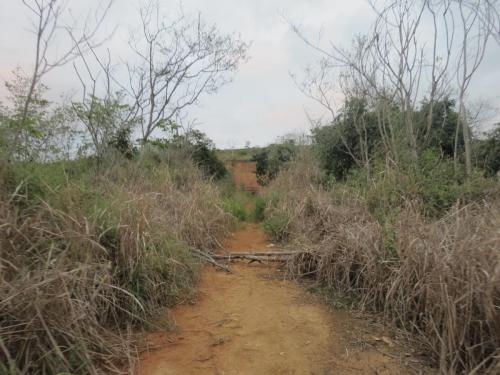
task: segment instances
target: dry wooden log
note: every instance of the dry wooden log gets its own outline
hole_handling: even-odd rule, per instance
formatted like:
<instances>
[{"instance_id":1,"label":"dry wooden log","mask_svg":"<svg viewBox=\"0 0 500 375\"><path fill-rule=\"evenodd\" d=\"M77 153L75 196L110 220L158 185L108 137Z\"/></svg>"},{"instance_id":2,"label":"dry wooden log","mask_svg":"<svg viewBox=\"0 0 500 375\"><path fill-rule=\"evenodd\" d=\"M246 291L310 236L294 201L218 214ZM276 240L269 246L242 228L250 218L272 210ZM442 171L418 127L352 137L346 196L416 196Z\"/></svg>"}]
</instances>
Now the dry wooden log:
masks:
<instances>
[{"instance_id":1,"label":"dry wooden log","mask_svg":"<svg viewBox=\"0 0 500 375\"><path fill-rule=\"evenodd\" d=\"M258 261L259 262L282 262L286 260L291 256L300 253L296 251L283 251L261 252L258 251L254 252L242 252L222 254L214 254L209 252L205 252L197 249L191 249L195 254L216 267L230 273L232 272L230 268L216 261L221 260L230 262L236 260L250 260L250 262Z\"/></svg>"},{"instance_id":2,"label":"dry wooden log","mask_svg":"<svg viewBox=\"0 0 500 375\"><path fill-rule=\"evenodd\" d=\"M234 253L216 254L211 255L214 257L228 257L249 256L260 256L264 257L283 256L289 256L301 253L297 251L275 251L273 252L238 252Z\"/></svg>"},{"instance_id":3,"label":"dry wooden log","mask_svg":"<svg viewBox=\"0 0 500 375\"><path fill-rule=\"evenodd\" d=\"M196 249L191 249L194 253L209 263L214 265L216 267L221 269L225 271L225 272L232 273L231 269L228 267L219 263L213 258L214 256L213 254Z\"/></svg>"},{"instance_id":4,"label":"dry wooden log","mask_svg":"<svg viewBox=\"0 0 500 375\"><path fill-rule=\"evenodd\" d=\"M262 253L256 252L254 253L232 253L221 255L212 255L214 260L224 260L229 261L241 259L244 259L252 261L256 261L263 262L261 261L272 262L282 262L289 258L291 255L296 254L291 252L267 253Z\"/></svg>"}]
</instances>

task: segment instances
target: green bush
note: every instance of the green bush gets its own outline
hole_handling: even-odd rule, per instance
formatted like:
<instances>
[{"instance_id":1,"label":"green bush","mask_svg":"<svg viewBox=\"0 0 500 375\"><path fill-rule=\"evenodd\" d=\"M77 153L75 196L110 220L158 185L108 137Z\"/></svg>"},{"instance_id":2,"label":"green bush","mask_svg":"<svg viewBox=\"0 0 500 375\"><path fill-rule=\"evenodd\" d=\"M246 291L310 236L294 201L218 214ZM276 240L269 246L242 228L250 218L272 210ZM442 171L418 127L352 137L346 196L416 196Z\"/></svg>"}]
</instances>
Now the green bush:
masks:
<instances>
[{"instance_id":1,"label":"green bush","mask_svg":"<svg viewBox=\"0 0 500 375\"><path fill-rule=\"evenodd\" d=\"M352 170L344 182L340 184L333 183L330 187L358 192L365 200L371 213L381 222L386 222L397 215L407 201L417 202L421 205L422 213L429 217L441 217L457 202L463 204L481 201L498 193L499 186L494 180L483 177L479 170L475 170L471 176L463 182L456 178L454 168L453 161L447 158L442 158L436 151L426 150L419 158L417 168L412 168L409 163L396 168L389 168L380 161L374 163L370 177L364 170L358 169Z\"/></svg>"},{"instance_id":2,"label":"green bush","mask_svg":"<svg viewBox=\"0 0 500 375\"><path fill-rule=\"evenodd\" d=\"M258 222L262 222L265 218L265 209L267 204L266 199L260 196L257 196L254 201L253 203L252 216L253 220L257 221Z\"/></svg>"},{"instance_id":3,"label":"green bush","mask_svg":"<svg viewBox=\"0 0 500 375\"><path fill-rule=\"evenodd\" d=\"M273 240L278 241L284 241L288 239L289 234L287 230L290 220L287 215L281 213L277 213L267 218L263 222L263 226L264 230L269 237Z\"/></svg>"},{"instance_id":4,"label":"green bush","mask_svg":"<svg viewBox=\"0 0 500 375\"><path fill-rule=\"evenodd\" d=\"M170 138L160 139L149 141L150 145L167 152L172 152L183 153L194 162L197 167L201 170L206 178L218 180L224 178L227 174L227 170L224 164L218 157L213 141L207 137L207 135L197 130L190 130L183 134L176 134Z\"/></svg>"},{"instance_id":5,"label":"green bush","mask_svg":"<svg viewBox=\"0 0 500 375\"><path fill-rule=\"evenodd\" d=\"M477 162L478 167L483 168L485 176L490 177L496 177L500 172L500 123L497 123L494 129L487 133L486 134L486 139L476 140L474 145Z\"/></svg>"},{"instance_id":6,"label":"green bush","mask_svg":"<svg viewBox=\"0 0 500 375\"><path fill-rule=\"evenodd\" d=\"M270 145L253 156L251 160L256 162L256 175L258 183L263 186L268 184L272 180L276 178L282 168L296 156L298 148L294 140L285 140L280 143Z\"/></svg>"},{"instance_id":7,"label":"green bush","mask_svg":"<svg viewBox=\"0 0 500 375\"><path fill-rule=\"evenodd\" d=\"M227 197L229 198L225 198L223 205L224 210L241 221L244 221L248 218L247 213L243 204L243 203L237 200L233 197Z\"/></svg>"}]
</instances>

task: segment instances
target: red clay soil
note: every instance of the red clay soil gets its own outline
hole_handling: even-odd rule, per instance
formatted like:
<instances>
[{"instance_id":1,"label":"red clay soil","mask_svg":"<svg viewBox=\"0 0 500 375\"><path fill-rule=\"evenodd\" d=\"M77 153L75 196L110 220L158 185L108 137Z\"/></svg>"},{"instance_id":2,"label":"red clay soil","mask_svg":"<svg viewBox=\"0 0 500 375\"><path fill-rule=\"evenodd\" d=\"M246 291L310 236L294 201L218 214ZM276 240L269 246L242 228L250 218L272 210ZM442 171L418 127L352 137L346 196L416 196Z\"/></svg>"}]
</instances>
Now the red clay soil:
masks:
<instances>
[{"instance_id":1,"label":"red clay soil","mask_svg":"<svg viewBox=\"0 0 500 375\"><path fill-rule=\"evenodd\" d=\"M256 174L256 162L250 161L245 161L233 160L228 162L228 168L230 169L233 181L236 186L240 189L246 191L257 192L261 190L261 186L258 184Z\"/></svg>"},{"instance_id":2,"label":"red clay soil","mask_svg":"<svg viewBox=\"0 0 500 375\"><path fill-rule=\"evenodd\" d=\"M174 332L155 332L148 337L151 349L142 356L138 371L138 375L193 374L409 374L416 372L411 368L405 367L399 358L409 360L393 342L389 333L383 331L379 326L362 319L354 318L346 311L332 310L317 296L307 292L303 286L293 281L282 279L275 265L238 263L232 265L233 273L228 274L206 266L202 275L196 304L177 306L171 313L175 326ZM226 249L232 252L254 250L269 250L269 243L258 226L249 224L226 241Z\"/></svg>"}]
</instances>

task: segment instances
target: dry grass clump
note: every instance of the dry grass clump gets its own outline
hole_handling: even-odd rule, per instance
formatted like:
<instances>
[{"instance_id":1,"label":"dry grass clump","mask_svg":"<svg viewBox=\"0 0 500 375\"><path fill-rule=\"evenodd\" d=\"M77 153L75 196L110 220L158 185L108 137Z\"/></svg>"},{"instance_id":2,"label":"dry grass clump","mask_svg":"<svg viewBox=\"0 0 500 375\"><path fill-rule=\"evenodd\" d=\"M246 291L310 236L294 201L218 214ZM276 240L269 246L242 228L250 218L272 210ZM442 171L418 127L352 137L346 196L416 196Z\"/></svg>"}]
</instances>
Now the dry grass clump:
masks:
<instances>
[{"instance_id":1,"label":"dry grass clump","mask_svg":"<svg viewBox=\"0 0 500 375\"><path fill-rule=\"evenodd\" d=\"M212 249L220 246L219 239L227 236L235 223L234 218L225 212L220 190L218 186L204 179L203 173L188 159L178 159L169 161L171 168L166 168L165 164L160 164L148 167L149 171L147 176L144 175L144 165L137 163L130 164L126 167L111 172L107 178L109 186L113 195L117 196L116 189L126 195L121 201L137 200L137 195L144 196L144 192L148 192L148 199L143 201L142 213L148 218L149 224L159 232L182 241L192 247L200 249Z\"/></svg>"},{"instance_id":2,"label":"dry grass clump","mask_svg":"<svg viewBox=\"0 0 500 375\"><path fill-rule=\"evenodd\" d=\"M222 210L217 190L190 170L192 177L185 185L174 181L168 168L145 170L131 164L118 168L89 185L81 181L58 188L48 201L26 204L17 204L27 198L17 194L4 195L0 203L0 373L12 374L107 373L130 371L136 356L137 344L131 333L132 328L144 323L161 308L188 297L195 283L198 260L190 254L189 247L211 248L217 245L217 239L228 231L232 221Z\"/></svg>"},{"instance_id":3,"label":"dry grass clump","mask_svg":"<svg viewBox=\"0 0 500 375\"><path fill-rule=\"evenodd\" d=\"M86 222L47 207L41 207L32 215L22 215L13 208L2 206L0 221L1 276L0 283L0 356L5 367L0 372L18 374L30 373L55 374L60 372L89 373L110 372L125 364L129 351L130 340L112 332L119 322L116 318L129 311L131 305L139 305L138 300L128 291L115 282L117 269L113 269L111 250L104 247L98 239L104 232L96 232L95 223Z\"/></svg>"},{"instance_id":4,"label":"dry grass clump","mask_svg":"<svg viewBox=\"0 0 500 375\"><path fill-rule=\"evenodd\" d=\"M500 370L500 204L473 204L463 207L454 207L443 219L427 222L416 204L407 204L394 222L382 224L373 219L361 201L347 197L332 199L332 193L297 181L285 184L287 177L282 178L269 196L275 195L267 209L267 217L286 217L286 224L283 229L292 245L305 250L291 259L288 265L290 275L314 277L320 283L352 298L360 308L383 313L398 326L413 333L426 347L430 357L443 373L486 373L497 374Z\"/></svg>"}]
</instances>

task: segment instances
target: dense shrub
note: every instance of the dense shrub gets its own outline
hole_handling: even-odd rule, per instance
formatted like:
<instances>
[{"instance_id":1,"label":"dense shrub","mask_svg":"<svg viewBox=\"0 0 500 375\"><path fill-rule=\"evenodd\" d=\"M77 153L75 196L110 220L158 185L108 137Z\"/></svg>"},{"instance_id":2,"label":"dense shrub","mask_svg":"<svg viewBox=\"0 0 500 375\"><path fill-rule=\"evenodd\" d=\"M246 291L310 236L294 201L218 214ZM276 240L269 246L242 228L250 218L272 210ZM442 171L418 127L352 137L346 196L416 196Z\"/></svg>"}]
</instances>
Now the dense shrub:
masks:
<instances>
[{"instance_id":1,"label":"dense shrub","mask_svg":"<svg viewBox=\"0 0 500 375\"><path fill-rule=\"evenodd\" d=\"M245 221L247 218L247 213L244 206L242 202L232 197L228 197L224 199L224 203L223 206L224 210L236 218L241 221Z\"/></svg>"},{"instance_id":2,"label":"dense shrub","mask_svg":"<svg viewBox=\"0 0 500 375\"><path fill-rule=\"evenodd\" d=\"M267 203L266 199L264 197L260 196L256 196L254 201L253 204L252 213L251 215L254 221L260 222L264 220L265 218L265 210Z\"/></svg>"},{"instance_id":3,"label":"dense shrub","mask_svg":"<svg viewBox=\"0 0 500 375\"><path fill-rule=\"evenodd\" d=\"M344 178L352 168L356 166L358 161L363 159L363 146L368 154L372 154L380 140L380 137L377 125L377 117L375 113L370 113L365 100L353 98L346 102L340 112L339 116L334 120L332 124L325 126L314 128L312 132L314 145L322 168L330 175L339 180ZM362 126L363 131L359 130Z\"/></svg>"},{"instance_id":4,"label":"dense shrub","mask_svg":"<svg viewBox=\"0 0 500 375\"><path fill-rule=\"evenodd\" d=\"M475 146L476 149L477 165L483 169L486 176L489 177L497 177L500 171L500 124L497 124L495 129L487 133L485 139L477 140Z\"/></svg>"},{"instance_id":5,"label":"dense shrub","mask_svg":"<svg viewBox=\"0 0 500 375\"><path fill-rule=\"evenodd\" d=\"M327 190L302 178L308 168L304 165L296 164L281 174L271 186L268 195L279 194L279 198L266 208L266 218L287 217L286 225L280 227L286 240L295 248L307 249L291 259L288 265L290 274L297 277L305 276L314 278L322 287L344 295L359 308L382 313L397 326L413 333L433 362L444 373L468 373L473 371L495 375L500 369L500 317L497 304L500 299L500 232L500 205L490 197L488 203L483 200L465 205L459 201L437 219L424 215L427 206L440 201L443 192L430 192L431 201L411 200L413 183L406 186L399 185L399 192L393 191L390 196L382 191L371 192L370 184L362 194L344 184L334 184ZM370 213L365 195L370 197L369 202L394 196L390 210L378 217ZM411 181L413 176L405 176Z\"/></svg>"},{"instance_id":6,"label":"dense shrub","mask_svg":"<svg viewBox=\"0 0 500 375\"><path fill-rule=\"evenodd\" d=\"M290 219L284 214L275 214L270 216L263 221L263 227L266 233L272 240L279 241L283 241L288 239L290 234L287 229Z\"/></svg>"},{"instance_id":7,"label":"dense shrub","mask_svg":"<svg viewBox=\"0 0 500 375\"><path fill-rule=\"evenodd\" d=\"M129 127L123 127L115 131L115 133L111 135L110 139L107 144L113 149L119 152L123 156L128 159L131 159L138 154L138 149L134 146L131 140L132 129Z\"/></svg>"},{"instance_id":8,"label":"dense shrub","mask_svg":"<svg viewBox=\"0 0 500 375\"><path fill-rule=\"evenodd\" d=\"M190 130L182 134L176 134L170 138L155 140L149 142L154 146L166 151L166 152L181 153L192 160L195 164L203 173L206 178L212 178L219 180L227 175L227 170L224 164L218 157L213 142L203 133L197 130Z\"/></svg>"},{"instance_id":9,"label":"dense shrub","mask_svg":"<svg viewBox=\"0 0 500 375\"><path fill-rule=\"evenodd\" d=\"M344 181L340 182L333 181L330 185L337 190L347 190L358 193L365 201L372 214L379 219L383 221L400 210L401 206L408 200L420 202L422 213L429 217L439 217L445 214L455 203L459 202L463 204L482 201L493 197L499 193L500 187L495 180L483 177L481 171L475 169L472 175L464 181L456 180L453 162L448 159L444 159L436 152L429 149L421 155L418 161L418 168L413 168L409 163L396 167L384 164L380 159L373 163L369 176L365 169L353 169Z\"/></svg>"},{"instance_id":10,"label":"dense shrub","mask_svg":"<svg viewBox=\"0 0 500 375\"><path fill-rule=\"evenodd\" d=\"M331 124L314 128L312 132L313 145L322 169L337 181L346 179L355 168L366 168L379 159L391 158L398 168L404 168L410 165L415 169L414 161L409 154L409 145L405 143L406 136L402 132L404 127L402 123L403 115L396 105L389 106L393 135L390 141L385 138L389 137L382 128L389 125L380 122L380 115L377 111L376 104L368 105L366 100L354 97L347 100ZM453 100L446 98L431 104L423 102L421 106L412 113L412 119L416 128L418 152L418 159L426 158L425 154L431 152L439 155L446 163L450 163L454 156L455 140L457 144L457 155L461 155L463 151L463 138L460 129L456 132L458 124L458 117ZM478 162L479 167L484 166Z\"/></svg>"},{"instance_id":11,"label":"dense shrub","mask_svg":"<svg viewBox=\"0 0 500 375\"><path fill-rule=\"evenodd\" d=\"M256 172L257 180L260 185L266 185L277 176L280 170L285 167L287 163L291 161L297 153L297 146L294 140L285 140L283 142L270 145L257 153L252 157L252 161L256 161Z\"/></svg>"},{"instance_id":12,"label":"dense shrub","mask_svg":"<svg viewBox=\"0 0 500 375\"><path fill-rule=\"evenodd\" d=\"M51 171L43 177L44 172L32 176L36 189L24 187L28 175L20 167L10 172L11 188L3 191L0 209L0 361L3 365L0 372L40 374L75 373L121 373L124 367L132 370L138 344L130 334L130 327L143 325L161 308L189 297L197 277L198 259L192 255L189 248L210 249L219 245L219 239L227 233L234 220L221 209L222 203L217 187L202 180L200 171L192 166L185 169L185 181L175 181L175 169L152 161L146 154L137 162L113 163L101 176L85 173L67 183L64 170L80 169L71 164L39 165L40 170ZM58 170L61 176L55 179Z\"/></svg>"}]
</instances>

